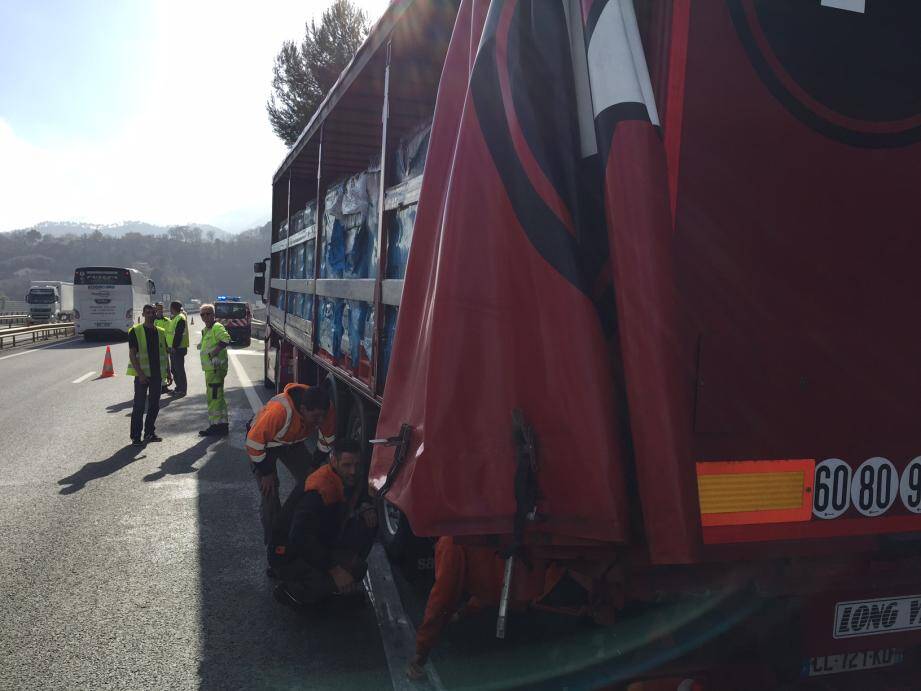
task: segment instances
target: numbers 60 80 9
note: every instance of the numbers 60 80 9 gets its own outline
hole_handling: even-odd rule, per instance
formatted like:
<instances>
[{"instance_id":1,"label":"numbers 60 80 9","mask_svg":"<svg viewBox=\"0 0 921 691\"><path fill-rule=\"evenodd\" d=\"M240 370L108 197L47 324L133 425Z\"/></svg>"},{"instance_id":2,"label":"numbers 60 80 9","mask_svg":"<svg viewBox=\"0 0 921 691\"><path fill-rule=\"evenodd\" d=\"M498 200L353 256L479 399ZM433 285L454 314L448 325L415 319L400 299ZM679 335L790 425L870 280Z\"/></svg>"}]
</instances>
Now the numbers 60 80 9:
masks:
<instances>
[{"instance_id":1,"label":"numbers 60 80 9","mask_svg":"<svg viewBox=\"0 0 921 691\"><path fill-rule=\"evenodd\" d=\"M857 468L852 471L850 465L841 459L831 458L822 461L816 465L815 471L813 497L813 516L822 519L833 519L840 516L853 506L861 515L872 517L886 514L898 498L908 511L921 514L921 455L910 461L900 475L891 461L882 457L874 457L865 461Z\"/></svg>"}]
</instances>

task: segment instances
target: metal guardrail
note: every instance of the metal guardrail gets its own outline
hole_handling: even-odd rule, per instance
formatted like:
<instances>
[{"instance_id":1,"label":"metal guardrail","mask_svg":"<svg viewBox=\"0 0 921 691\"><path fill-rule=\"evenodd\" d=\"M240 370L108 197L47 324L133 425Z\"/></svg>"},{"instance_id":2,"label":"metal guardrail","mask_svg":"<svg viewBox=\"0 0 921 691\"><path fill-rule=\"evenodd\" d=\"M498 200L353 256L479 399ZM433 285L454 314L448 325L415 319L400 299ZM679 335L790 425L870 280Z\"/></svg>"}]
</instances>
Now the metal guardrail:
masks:
<instances>
[{"instance_id":1,"label":"metal guardrail","mask_svg":"<svg viewBox=\"0 0 921 691\"><path fill-rule=\"evenodd\" d=\"M264 339L265 337L266 322L254 319L251 319L251 335L258 339Z\"/></svg>"},{"instance_id":2,"label":"metal guardrail","mask_svg":"<svg viewBox=\"0 0 921 691\"><path fill-rule=\"evenodd\" d=\"M0 331L0 349L3 349L6 341L12 340L12 347L15 347L18 339L23 342L30 338L33 343L43 340L48 340L50 334L57 338L68 335L73 335L74 331L74 324L70 323L66 324L59 323L51 325L43 325L10 329L4 331Z\"/></svg>"},{"instance_id":3,"label":"metal guardrail","mask_svg":"<svg viewBox=\"0 0 921 691\"><path fill-rule=\"evenodd\" d=\"M29 314L10 314L0 313L0 324L26 323L29 318Z\"/></svg>"},{"instance_id":4,"label":"metal guardrail","mask_svg":"<svg viewBox=\"0 0 921 691\"><path fill-rule=\"evenodd\" d=\"M0 314L17 313L26 313L29 311L30 307L29 303L25 301L13 300L8 299L4 300L0 300Z\"/></svg>"}]
</instances>

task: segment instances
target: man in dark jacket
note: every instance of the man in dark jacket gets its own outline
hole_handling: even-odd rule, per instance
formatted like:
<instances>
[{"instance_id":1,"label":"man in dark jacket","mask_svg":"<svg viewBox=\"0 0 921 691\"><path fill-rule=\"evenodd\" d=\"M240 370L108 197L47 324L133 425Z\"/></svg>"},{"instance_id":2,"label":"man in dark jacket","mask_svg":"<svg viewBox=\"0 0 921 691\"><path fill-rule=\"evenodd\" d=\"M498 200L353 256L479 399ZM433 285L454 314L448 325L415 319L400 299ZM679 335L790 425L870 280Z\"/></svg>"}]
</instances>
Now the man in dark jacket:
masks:
<instances>
[{"instance_id":1,"label":"man in dark jacket","mask_svg":"<svg viewBox=\"0 0 921 691\"><path fill-rule=\"evenodd\" d=\"M361 448L358 441L342 440L337 442L329 462L307 477L304 493L298 499L291 521L287 544L283 548L285 559L278 569L283 582L275 588L275 597L282 603L296 607L317 603L332 595L357 593L367 568L366 558L372 546L377 526L376 512L372 504L364 498L364 493L358 482L361 472Z\"/></svg>"},{"instance_id":2,"label":"man in dark jacket","mask_svg":"<svg viewBox=\"0 0 921 691\"><path fill-rule=\"evenodd\" d=\"M167 331L167 337L170 360L170 367L176 386L176 397L181 398L187 394L187 380L184 361L189 347L189 334L186 316L182 309L182 303L173 300L170 305L170 313L171 317Z\"/></svg>"}]
</instances>

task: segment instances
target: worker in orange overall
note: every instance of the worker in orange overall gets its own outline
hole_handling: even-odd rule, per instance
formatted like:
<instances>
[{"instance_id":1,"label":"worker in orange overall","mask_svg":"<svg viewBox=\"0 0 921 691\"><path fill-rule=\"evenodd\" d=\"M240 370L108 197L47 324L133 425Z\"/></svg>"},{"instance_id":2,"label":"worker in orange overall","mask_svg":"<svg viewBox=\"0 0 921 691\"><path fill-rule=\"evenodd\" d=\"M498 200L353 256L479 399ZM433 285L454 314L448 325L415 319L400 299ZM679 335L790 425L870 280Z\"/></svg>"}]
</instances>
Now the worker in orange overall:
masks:
<instances>
[{"instance_id":1,"label":"worker in orange overall","mask_svg":"<svg viewBox=\"0 0 921 691\"><path fill-rule=\"evenodd\" d=\"M282 582L276 588L274 594L276 599L283 604L296 608L317 604L333 595L349 595L361 592L361 581L367 569L367 557L376 535L377 515L373 504L367 499L364 484L357 481L361 474L361 446L357 440L340 440L336 445L328 463L312 473L306 480L304 493L299 497L291 518L284 563L277 566Z\"/></svg>"},{"instance_id":2,"label":"worker in orange overall","mask_svg":"<svg viewBox=\"0 0 921 691\"><path fill-rule=\"evenodd\" d=\"M419 679L425 676L424 665L447 624L455 619L466 616L486 607L494 607L499 604L503 587L505 560L495 548L457 544L453 537L446 536L437 540L435 552L435 583L429 595L422 623L416 632L416 654L407 666L406 675L412 679ZM533 560L530 567L521 566L515 570L510 591L509 608L514 611L520 611L548 596L567 572L556 563L543 560Z\"/></svg>"},{"instance_id":3,"label":"worker in orange overall","mask_svg":"<svg viewBox=\"0 0 921 691\"><path fill-rule=\"evenodd\" d=\"M250 423L245 445L260 494L261 504L260 512L265 544L270 547L269 563L271 577L271 545L285 542L273 534L281 509L277 461L281 462L294 477L294 488L290 497L291 503L302 493L307 476L324 462L335 439L336 415L328 395L322 388L295 383L286 384L283 392L271 398ZM308 449L308 444L315 445L315 449Z\"/></svg>"}]
</instances>

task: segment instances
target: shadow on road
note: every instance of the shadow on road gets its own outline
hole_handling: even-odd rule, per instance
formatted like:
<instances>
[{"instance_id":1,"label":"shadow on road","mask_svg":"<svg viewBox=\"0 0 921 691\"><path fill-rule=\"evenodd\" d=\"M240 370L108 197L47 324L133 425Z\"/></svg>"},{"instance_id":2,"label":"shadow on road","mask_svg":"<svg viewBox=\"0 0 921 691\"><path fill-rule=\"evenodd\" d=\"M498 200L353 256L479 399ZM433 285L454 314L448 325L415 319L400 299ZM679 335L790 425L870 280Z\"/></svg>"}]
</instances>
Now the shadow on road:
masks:
<instances>
[{"instance_id":1,"label":"shadow on road","mask_svg":"<svg viewBox=\"0 0 921 691\"><path fill-rule=\"evenodd\" d=\"M80 337L74 337L70 340L62 341L56 347L61 350L76 350L100 348L104 349L108 345L113 347L119 344L119 342L87 341ZM53 339L48 339L52 341Z\"/></svg>"},{"instance_id":2,"label":"shadow on road","mask_svg":"<svg viewBox=\"0 0 921 691\"><path fill-rule=\"evenodd\" d=\"M58 481L58 485L65 485L58 493L62 495L70 495L84 488L88 482L106 477L120 470L136 460L141 460L147 456L137 454L144 453L144 448L130 445L121 449L107 459L100 461L87 463L80 470L69 476Z\"/></svg>"},{"instance_id":3,"label":"shadow on road","mask_svg":"<svg viewBox=\"0 0 921 691\"><path fill-rule=\"evenodd\" d=\"M109 413L116 413L125 410L131 410L133 406L133 400L134 399L118 403L112 404L106 407L106 411ZM177 399L169 394L161 395L160 404L160 411L161 411Z\"/></svg>"},{"instance_id":4,"label":"shadow on road","mask_svg":"<svg viewBox=\"0 0 921 691\"><path fill-rule=\"evenodd\" d=\"M204 437L194 445L184 451L167 458L161 465L159 469L147 475L142 479L146 482L152 482L162 479L168 475L177 475L193 473L197 470L194 466L195 462L203 458L211 445L222 439L217 437Z\"/></svg>"},{"instance_id":5,"label":"shadow on road","mask_svg":"<svg viewBox=\"0 0 921 691\"><path fill-rule=\"evenodd\" d=\"M114 404L107 406L106 411L109 413L114 413L119 412L125 410L130 410L133 405L133 401L129 400L121 403ZM162 401L161 404L162 407Z\"/></svg>"}]
</instances>

